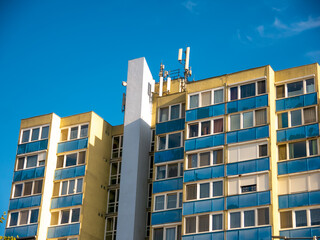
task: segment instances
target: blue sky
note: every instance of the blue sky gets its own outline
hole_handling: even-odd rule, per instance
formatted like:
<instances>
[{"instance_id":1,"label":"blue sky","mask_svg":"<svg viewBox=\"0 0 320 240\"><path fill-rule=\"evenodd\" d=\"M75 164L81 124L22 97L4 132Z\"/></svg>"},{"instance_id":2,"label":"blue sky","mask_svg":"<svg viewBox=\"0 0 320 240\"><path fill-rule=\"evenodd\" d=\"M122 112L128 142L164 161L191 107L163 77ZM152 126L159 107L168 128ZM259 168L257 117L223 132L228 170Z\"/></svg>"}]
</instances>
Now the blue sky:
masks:
<instances>
[{"instance_id":1,"label":"blue sky","mask_svg":"<svg viewBox=\"0 0 320 240\"><path fill-rule=\"evenodd\" d=\"M124 88L121 83L127 76L127 60L145 56L156 81L161 61L165 64L167 70L180 68L177 58L178 49L191 46L190 62L193 72L192 78L196 80L270 64L274 70L279 70L320 61L320 4L318 0L252 0L243 1L181 0L100 1L68 0L43 1L37 0L30 1L0 0L0 80L1 124L5 136L0 140L3 152L0 162L1 180L0 212L7 211L19 131L20 119L53 112L62 117L93 110L112 125L122 124L121 101ZM0 235L4 232L2 223Z\"/></svg>"}]
</instances>

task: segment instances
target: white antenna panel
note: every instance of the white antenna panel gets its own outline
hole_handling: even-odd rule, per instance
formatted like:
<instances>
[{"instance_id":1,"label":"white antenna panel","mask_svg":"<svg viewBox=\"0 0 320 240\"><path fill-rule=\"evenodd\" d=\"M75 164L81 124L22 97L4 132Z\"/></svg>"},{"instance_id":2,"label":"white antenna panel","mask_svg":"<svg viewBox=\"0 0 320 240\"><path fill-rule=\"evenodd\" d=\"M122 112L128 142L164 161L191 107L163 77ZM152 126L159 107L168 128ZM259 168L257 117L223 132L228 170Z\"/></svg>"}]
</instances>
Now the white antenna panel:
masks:
<instances>
[{"instance_id":1,"label":"white antenna panel","mask_svg":"<svg viewBox=\"0 0 320 240\"><path fill-rule=\"evenodd\" d=\"M167 79L167 91L170 92L171 86L171 79L169 76Z\"/></svg>"},{"instance_id":2,"label":"white antenna panel","mask_svg":"<svg viewBox=\"0 0 320 240\"><path fill-rule=\"evenodd\" d=\"M163 77L160 77L159 84L159 96L161 97L162 96L163 88Z\"/></svg>"},{"instance_id":3,"label":"white antenna panel","mask_svg":"<svg viewBox=\"0 0 320 240\"><path fill-rule=\"evenodd\" d=\"M190 47L187 47L186 49L186 53L185 66L185 70L188 70L189 69L189 65L190 51Z\"/></svg>"},{"instance_id":4,"label":"white antenna panel","mask_svg":"<svg viewBox=\"0 0 320 240\"><path fill-rule=\"evenodd\" d=\"M182 58L183 50L181 47L179 50L178 57L178 61L182 61Z\"/></svg>"}]
</instances>

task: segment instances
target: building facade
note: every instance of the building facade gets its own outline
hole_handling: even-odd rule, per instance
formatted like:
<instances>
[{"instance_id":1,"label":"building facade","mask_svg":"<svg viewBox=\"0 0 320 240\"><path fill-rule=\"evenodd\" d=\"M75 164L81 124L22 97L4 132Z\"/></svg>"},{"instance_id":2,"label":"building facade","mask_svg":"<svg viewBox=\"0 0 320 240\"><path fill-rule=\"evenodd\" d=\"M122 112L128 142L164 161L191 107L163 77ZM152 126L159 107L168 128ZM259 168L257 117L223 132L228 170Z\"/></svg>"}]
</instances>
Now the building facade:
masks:
<instances>
[{"instance_id":1,"label":"building facade","mask_svg":"<svg viewBox=\"0 0 320 240\"><path fill-rule=\"evenodd\" d=\"M22 120L5 235L32 239L75 240L100 239L111 240L146 239L155 240L272 239L272 236L303 237L320 236L320 168L319 145L319 64L313 64L277 71L268 66L261 67L201 80L183 83L182 78L165 81L161 87L154 80L144 58L129 61L124 125L112 126L96 114L92 112L61 118L54 114L44 115Z\"/></svg>"}]
</instances>

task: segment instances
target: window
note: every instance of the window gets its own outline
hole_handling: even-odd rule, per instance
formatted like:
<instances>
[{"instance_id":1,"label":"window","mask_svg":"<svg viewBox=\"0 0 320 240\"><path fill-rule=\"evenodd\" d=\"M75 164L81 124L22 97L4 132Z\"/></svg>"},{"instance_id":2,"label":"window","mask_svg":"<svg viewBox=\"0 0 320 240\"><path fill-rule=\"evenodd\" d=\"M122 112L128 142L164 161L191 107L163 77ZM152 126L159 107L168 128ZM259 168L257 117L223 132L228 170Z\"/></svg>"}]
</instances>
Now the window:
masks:
<instances>
[{"instance_id":1,"label":"window","mask_svg":"<svg viewBox=\"0 0 320 240\"><path fill-rule=\"evenodd\" d=\"M257 110L235 114L229 116L229 131L231 131L258 126L267 124L267 114L266 109L261 109Z\"/></svg>"},{"instance_id":2,"label":"window","mask_svg":"<svg viewBox=\"0 0 320 240\"><path fill-rule=\"evenodd\" d=\"M16 183L14 186L13 194L13 198L19 197L23 197L28 196L40 194L42 193L42 186L43 180L41 179L42 180L27 181L19 183Z\"/></svg>"},{"instance_id":3,"label":"window","mask_svg":"<svg viewBox=\"0 0 320 240\"><path fill-rule=\"evenodd\" d=\"M208 120L200 122L192 123L188 124L188 129L189 131L188 138L203 136L220 133L223 132L223 118L218 118L220 119L216 119Z\"/></svg>"},{"instance_id":4,"label":"window","mask_svg":"<svg viewBox=\"0 0 320 240\"><path fill-rule=\"evenodd\" d=\"M236 162L245 161L255 159L257 159L261 157L267 157L268 155L268 146L267 142L263 141L264 142L256 142L256 141L253 143L249 143L232 146L228 148L228 161L229 163Z\"/></svg>"},{"instance_id":5,"label":"window","mask_svg":"<svg viewBox=\"0 0 320 240\"><path fill-rule=\"evenodd\" d=\"M19 226L36 223L38 222L38 219L39 209L32 209L28 210L23 210L19 212L13 212L9 213L8 226L8 227Z\"/></svg>"},{"instance_id":6,"label":"window","mask_svg":"<svg viewBox=\"0 0 320 240\"><path fill-rule=\"evenodd\" d=\"M64 155L59 155L57 158L57 168L64 168L79 165L81 165L85 163L86 155L86 151L80 151L80 152Z\"/></svg>"},{"instance_id":7,"label":"window","mask_svg":"<svg viewBox=\"0 0 320 240\"><path fill-rule=\"evenodd\" d=\"M20 138L20 144L39 140L48 139L49 131L49 126L40 126L34 128L24 129L21 131Z\"/></svg>"},{"instance_id":8,"label":"window","mask_svg":"<svg viewBox=\"0 0 320 240\"><path fill-rule=\"evenodd\" d=\"M172 163L164 165L157 166L156 169L156 180L160 180L169 178L182 177L183 175L183 162L179 162L177 163Z\"/></svg>"},{"instance_id":9,"label":"window","mask_svg":"<svg viewBox=\"0 0 320 240\"><path fill-rule=\"evenodd\" d=\"M280 212L280 225L281 229L290 228L296 228L303 227L301 228L307 227L320 225L320 208L310 208L308 209L301 209L285 211Z\"/></svg>"},{"instance_id":10,"label":"window","mask_svg":"<svg viewBox=\"0 0 320 240\"><path fill-rule=\"evenodd\" d=\"M229 229L240 228L253 227L257 226L268 225L269 223L269 209L268 207L266 208L250 209L246 209L241 211L237 211L229 212Z\"/></svg>"},{"instance_id":11,"label":"window","mask_svg":"<svg viewBox=\"0 0 320 240\"><path fill-rule=\"evenodd\" d=\"M117 222L117 216L113 216L111 217L107 217L106 220L106 232L105 236L106 234L105 240L116 240L116 236Z\"/></svg>"},{"instance_id":12,"label":"window","mask_svg":"<svg viewBox=\"0 0 320 240\"><path fill-rule=\"evenodd\" d=\"M154 207L154 211L159 211L172 209L181 208L182 206L182 192L172 192L174 193L169 193L155 196Z\"/></svg>"},{"instance_id":13,"label":"window","mask_svg":"<svg viewBox=\"0 0 320 240\"><path fill-rule=\"evenodd\" d=\"M203 107L224 102L224 92L223 88L218 88L220 89L216 89L200 92L201 93L190 94L189 97L189 109L191 109L199 107Z\"/></svg>"},{"instance_id":14,"label":"window","mask_svg":"<svg viewBox=\"0 0 320 240\"><path fill-rule=\"evenodd\" d=\"M109 184L111 185L116 184L120 184L121 167L121 162L119 161L117 162L111 162L110 165L110 179Z\"/></svg>"},{"instance_id":15,"label":"window","mask_svg":"<svg viewBox=\"0 0 320 240\"><path fill-rule=\"evenodd\" d=\"M154 152L155 148L154 149L155 143L155 129L152 129L151 132L151 141L150 152Z\"/></svg>"},{"instance_id":16,"label":"window","mask_svg":"<svg viewBox=\"0 0 320 240\"><path fill-rule=\"evenodd\" d=\"M183 103L179 104L178 104L165 107L161 108L159 108L159 117L158 121L159 123L164 122L171 120L179 119L180 118L184 118L185 114L185 104Z\"/></svg>"},{"instance_id":17,"label":"window","mask_svg":"<svg viewBox=\"0 0 320 240\"><path fill-rule=\"evenodd\" d=\"M279 98L290 97L314 92L315 90L314 78L309 78L311 79L307 79L295 82L279 85L276 88L276 97Z\"/></svg>"},{"instance_id":18,"label":"window","mask_svg":"<svg viewBox=\"0 0 320 240\"><path fill-rule=\"evenodd\" d=\"M112 143L112 158L111 156L112 160L114 158L118 158L122 157L123 140L123 136L121 135L117 136L113 136Z\"/></svg>"},{"instance_id":19,"label":"window","mask_svg":"<svg viewBox=\"0 0 320 240\"><path fill-rule=\"evenodd\" d=\"M179 133L175 133L163 135L158 136L158 150L163 150L180 147L182 146L183 138L183 132L177 132Z\"/></svg>"},{"instance_id":20,"label":"window","mask_svg":"<svg viewBox=\"0 0 320 240\"><path fill-rule=\"evenodd\" d=\"M222 181L204 182L203 182L191 184L186 185L186 200L196 200L208 198L219 197L223 196L223 181L221 180Z\"/></svg>"},{"instance_id":21,"label":"window","mask_svg":"<svg viewBox=\"0 0 320 240\"><path fill-rule=\"evenodd\" d=\"M153 229L153 240L180 240L181 238L181 225L176 225L178 226L174 226L158 227Z\"/></svg>"},{"instance_id":22,"label":"window","mask_svg":"<svg viewBox=\"0 0 320 240\"><path fill-rule=\"evenodd\" d=\"M59 184L60 184L60 196L68 195L73 194L81 193L82 192L83 184L83 178L78 178L80 179L73 179L65 181L61 181Z\"/></svg>"},{"instance_id":23,"label":"window","mask_svg":"<svg viewBox=\"0 0 320 240\"><path fill-rule=\"evenodd\" d=\"M269 177L268 173L259 173L261 174L256 174L252 175L252 174L233 177L229 177L228 182L228 195L237 195L242 194L259 191L265 191L269 190Z\"/></svg>"},{"instance_id":24,"label":"window","mask_svg":"<svg viewBox=\"0 0 320 240\"><path fill-rule=\"evenodd\" d=\"M186 226L185 230L185 234L192 234L206 232L219 231L223 230L223 213L217 212L219 213L209 214L205 214L189 217L185 217L185 222Z\"/></svg>"},{"instance_id":25,"label":"window","mask_svg":"<svg viewBox=\"0 0 320 240\"><path fill-rule=\"evenodd\" d=\"M58 224L67 224L79 222L80 216L80 208L75 208L71 209L62 210L59 212L53 212L52 215L59 215L59 220ZM54 219L54 217L51 218ZM52 223L54 222L50 222ZM54 224L50 224L52 225Z\"/></svg>"},{"instance_id":26,"label":"window","mask_svg":"<svg viewBox=\"0 0 320 240\"><path fill-rule=\"evenodd\" d=\"M61 129L60 141L67 141L82 138L84 138L88 136L88 124L82 124L84 125L73 126Z\"/></svg>"},{"instance_id":27,"label":"window","mask_svg":"<svg viewBox=\"0 0 320 240\"><path fill-rule=\"evenodd\" d=\"M42 152L34 155L22 156L20 156L18 157L16 163L16 171L26 169L43 166L45 165L46 156L46 152Z\"/></svg>"},{"instance_id":28,"label":"window","mask_svg":"<svg viewBox=\"0 0 320 240\"><path fill-rule=\"evenodd\" d=\"M278 114L278 128L280 129L282 128L293 127L308 124L317 122L317 120L316 107L306 107L308 108L304 108L281 113Z\"/></svg>"},{"instance_id":29,"label":"window","mask_svg":"<svg viewBox=\"0 0 320 240\"><path fill-rule=\"evenodd\" d=\"M231 87L229 89L229 99L230 101L235 100L246 98L258 95L265 94L266 92L266 80L261 80L263 81L252 82L254 83L245 84L237 86Z\"/></svg>"},{"instance_id":30,"label":"window","mask_svg":"<svg viewBox=\"0 0 320 240\"><path fill-rule=\"evenodd\" d=\"M223 162L223 149L219 149L215 150L210 150L212 151L198 153L192 154L187 155L188 169L196 168L201 167L211 166L224 163Z\"/></svg>"},{"instance_id":31,"label":"window","mask_svg":"<svg viewBox=\"0 0 320 240\"><path fill-rule=\"evenodd\" d=\"M147 178L152 179L153 177L153 169L154 159L154 155L150 155L152 156L149 156L149 177Z\"/></svg>"},{"instance_id":32,"label":"window","mask_svg":"<svg viewBox=\"0 0 320 240\"><path fill-rule=\"evenodd\" d=\"M311 140L305 141L301 141L284 144L280 144L278 145L278 149L279 161L283 160L292 159L310 156L317 155L318 155L318 143L317 139L313 139Z\"/></svg>"},{"instance_id":33,"label":"window","mask_svg":"<svg viewBox=\"0 0 320 240\"><path fill-rule=\"evenodd\" d=\"M119 193L119 189L111 189L109 190L108 191L108 213L111 213L118 212Z\"/></svg>"}]
</instances>

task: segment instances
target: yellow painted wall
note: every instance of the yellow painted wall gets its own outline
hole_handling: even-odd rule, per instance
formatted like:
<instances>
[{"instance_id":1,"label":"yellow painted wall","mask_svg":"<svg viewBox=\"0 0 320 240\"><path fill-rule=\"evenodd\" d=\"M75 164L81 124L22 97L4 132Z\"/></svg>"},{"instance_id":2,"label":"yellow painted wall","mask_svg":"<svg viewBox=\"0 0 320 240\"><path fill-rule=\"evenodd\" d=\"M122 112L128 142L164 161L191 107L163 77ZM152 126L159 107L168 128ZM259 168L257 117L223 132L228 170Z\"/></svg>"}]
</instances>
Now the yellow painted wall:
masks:
<instances>
[{"instance_id":1,"label":"yellow painted wall","mask_svg":"<svg viewBox=\"0 0 320 240\"><path fill-rule=\"evenodd\" d=\"M304 77L310 75L315 74L317 73L317 69L319 66L319 64L317 63L313 63L315 64L312 64L301 66L296 67L282 70L278 71L275 72L275 81L276 83L287 80Z\"/></svg>"}]
</instances>

